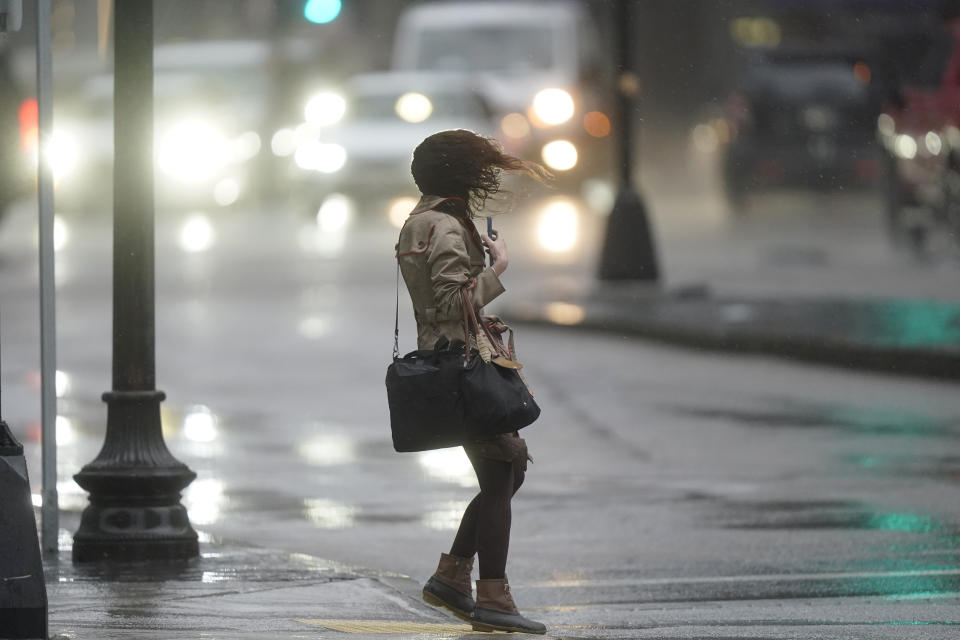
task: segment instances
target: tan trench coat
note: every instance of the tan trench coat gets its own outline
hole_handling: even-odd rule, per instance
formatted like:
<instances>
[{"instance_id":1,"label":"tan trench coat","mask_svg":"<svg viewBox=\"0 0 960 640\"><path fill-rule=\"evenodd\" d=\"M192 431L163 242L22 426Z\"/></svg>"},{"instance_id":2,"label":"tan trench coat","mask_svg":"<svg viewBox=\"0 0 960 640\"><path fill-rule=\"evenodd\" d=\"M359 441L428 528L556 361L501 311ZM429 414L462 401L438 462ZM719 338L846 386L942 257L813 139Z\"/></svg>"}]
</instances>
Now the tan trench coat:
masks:
<instances>
[{"instance_id":1,"label":"tan trench coat","mask_svg":"<svg viewBox=\"0 0 960 640\"><path fill-rule=\"evenodd\" d=\"M482 316L482 308L505 290L495 271L485 263L486 255L480 236L472 222L434 209L444 198L425 194L402 226L397 247L397 256L402 274L412 301L418 332L418 349L432 349L442 337L451 342L465 339L460 291L465 285L478 317ZM463 444L468 455L516 464L515 473L519 473L518 487L530 458L525 441L515 433L501 435L489 441ZM471 335L472 346L478 346Z\"/></svg>"},{"instance_id":2,"label":"tan trench coat","mask_svg":"<svg viewBox=\"0 0 960 640\"><path fill-rule=\"evenodd\" d=\"M432 349L441 337L451 341L464 339L460 290L465 286L479 318L483 307L503 292L504 288L495 271L485 264L485 251L478 232L471 222L434 209L444 199L436 196L424 196L407 219L401 230L397 250L401 271L411 298L418 329L418 349Z\"/></svg>"}]
</instances>

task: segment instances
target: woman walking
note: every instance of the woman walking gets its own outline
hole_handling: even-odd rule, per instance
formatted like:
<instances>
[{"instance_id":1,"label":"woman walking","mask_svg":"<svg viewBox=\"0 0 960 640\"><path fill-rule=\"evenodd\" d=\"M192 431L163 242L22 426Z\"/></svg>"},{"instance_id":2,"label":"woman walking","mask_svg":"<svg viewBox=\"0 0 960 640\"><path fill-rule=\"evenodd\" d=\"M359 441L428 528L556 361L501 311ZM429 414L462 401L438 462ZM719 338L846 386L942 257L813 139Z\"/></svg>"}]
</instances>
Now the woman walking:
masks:
<instances>
[{"instance_id":1,"label":"woman walking","mask_svg":"<svg viewBox=\"0 0 960 640\"><path fill-rule=\"evenodd\" d=\"M471 218L489 196L499 190L502 170L520 171L540 180L548 175L542 167L505 154L495 141L464 130L439 132L425 139L415 150L410 171L423 196L401 229L397 250L401 271L413 304L420 349L438 349L464 339L461 289L480 316L484 306L505 291L500 279L509 264L506 243L495 234L480 236ZM505 572L511 525L511 498L523 483L529 455L525 442L514 432L487 441L464 443L464 449L476 473L480 489L466 509L449 553L442 553L437 569L422 590L426 602L450 609L455 615L471 622L475 630L546 633L546 626L521 616L513 600ZM480 563L474 601L471 578L475 555ZM492 264L486 267L485 251L489 253ZM477 347L475 336L470 336L471 346Z\"/></svg>"}]
</instances>

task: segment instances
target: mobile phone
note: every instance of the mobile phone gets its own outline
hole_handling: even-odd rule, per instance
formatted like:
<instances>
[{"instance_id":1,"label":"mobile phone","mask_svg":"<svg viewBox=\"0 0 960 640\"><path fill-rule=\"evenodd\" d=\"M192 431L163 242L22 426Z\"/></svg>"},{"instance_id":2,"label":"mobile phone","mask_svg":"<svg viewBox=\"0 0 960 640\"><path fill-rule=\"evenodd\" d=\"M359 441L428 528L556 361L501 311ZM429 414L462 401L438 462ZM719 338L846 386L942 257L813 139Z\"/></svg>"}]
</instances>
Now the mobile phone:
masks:
<instances>
[{"instance_id":1,"label":"mobile phone","mask_svg":"<svg viewBox=\"0 0 960 640\"><path fill-rule=\"evenodd\" d=\"M489 216L486 218L487 222L487 234L492 240L496 240L496 233L493 228L492 217ZM489 257L489 263L491 267L494 262L492 254Z\"/></svg>"}]
</instances>

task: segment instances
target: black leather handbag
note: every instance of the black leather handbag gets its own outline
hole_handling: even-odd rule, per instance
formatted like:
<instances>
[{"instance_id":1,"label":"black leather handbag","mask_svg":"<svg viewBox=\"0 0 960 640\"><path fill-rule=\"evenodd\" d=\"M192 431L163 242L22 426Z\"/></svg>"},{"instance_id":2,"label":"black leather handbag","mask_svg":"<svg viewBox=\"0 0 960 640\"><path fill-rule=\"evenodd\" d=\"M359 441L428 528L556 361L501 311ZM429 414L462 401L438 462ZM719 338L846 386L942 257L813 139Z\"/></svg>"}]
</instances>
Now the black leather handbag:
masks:
<instances>
[{"instance_id":1,"label":"black leather handbag","mask_svg":"<svg viewBox=\"0 0 960 640\"><path fill-rule=\"evenodd\" d=\"M514 432L534 422L540 416L540 409L516 369L483 360L476 349L470 349L471 320L477 336L481 329L466 291L461 290L465 339L430 350L418 350L399 357L397 308L393 361L388 367L386 377L387 394L394 448L399 452L421 451L462 445L469 442L488 440L500 434ZM491 340L500 361L513 364L506 351L484 325L484 331Z\"/></svg>"}]
</instances>

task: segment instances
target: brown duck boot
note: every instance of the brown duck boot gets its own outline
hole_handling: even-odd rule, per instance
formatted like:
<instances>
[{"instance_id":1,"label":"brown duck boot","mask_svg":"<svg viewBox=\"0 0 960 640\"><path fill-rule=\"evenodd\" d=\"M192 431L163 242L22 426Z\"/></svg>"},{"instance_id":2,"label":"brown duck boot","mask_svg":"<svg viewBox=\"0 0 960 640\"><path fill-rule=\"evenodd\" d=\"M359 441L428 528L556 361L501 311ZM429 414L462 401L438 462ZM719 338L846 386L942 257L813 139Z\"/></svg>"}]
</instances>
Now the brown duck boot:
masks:
<instances>
[{"instance_id":1,"label":"brown duck boot","mask_svg":"<svg viewBox=\"0 0 960 640\"><path fill-rule=\"evenodd\" d=\"M473 565L473 558L464 558L442 553L436 572L427 582L423 588L423 600L429 604L446 608L459 618L470 621L470 617L475 605L472 592L471 579L471 573Z\"/></svg>"},{"instance_id":2,"label":"brown duck boot","mask_svg":"<svg viewBox=\"0 0 960 640\"><path fill-rule=\"evenodd\" d=\"M471 620L473 630L486 632L499 631L541 634L546 634L546 626L542 623L530 620L520 614L512 598L509 583L505 579L484 579L476 581L477 593L477 599Z\"/></svg>"}]
</instances>

